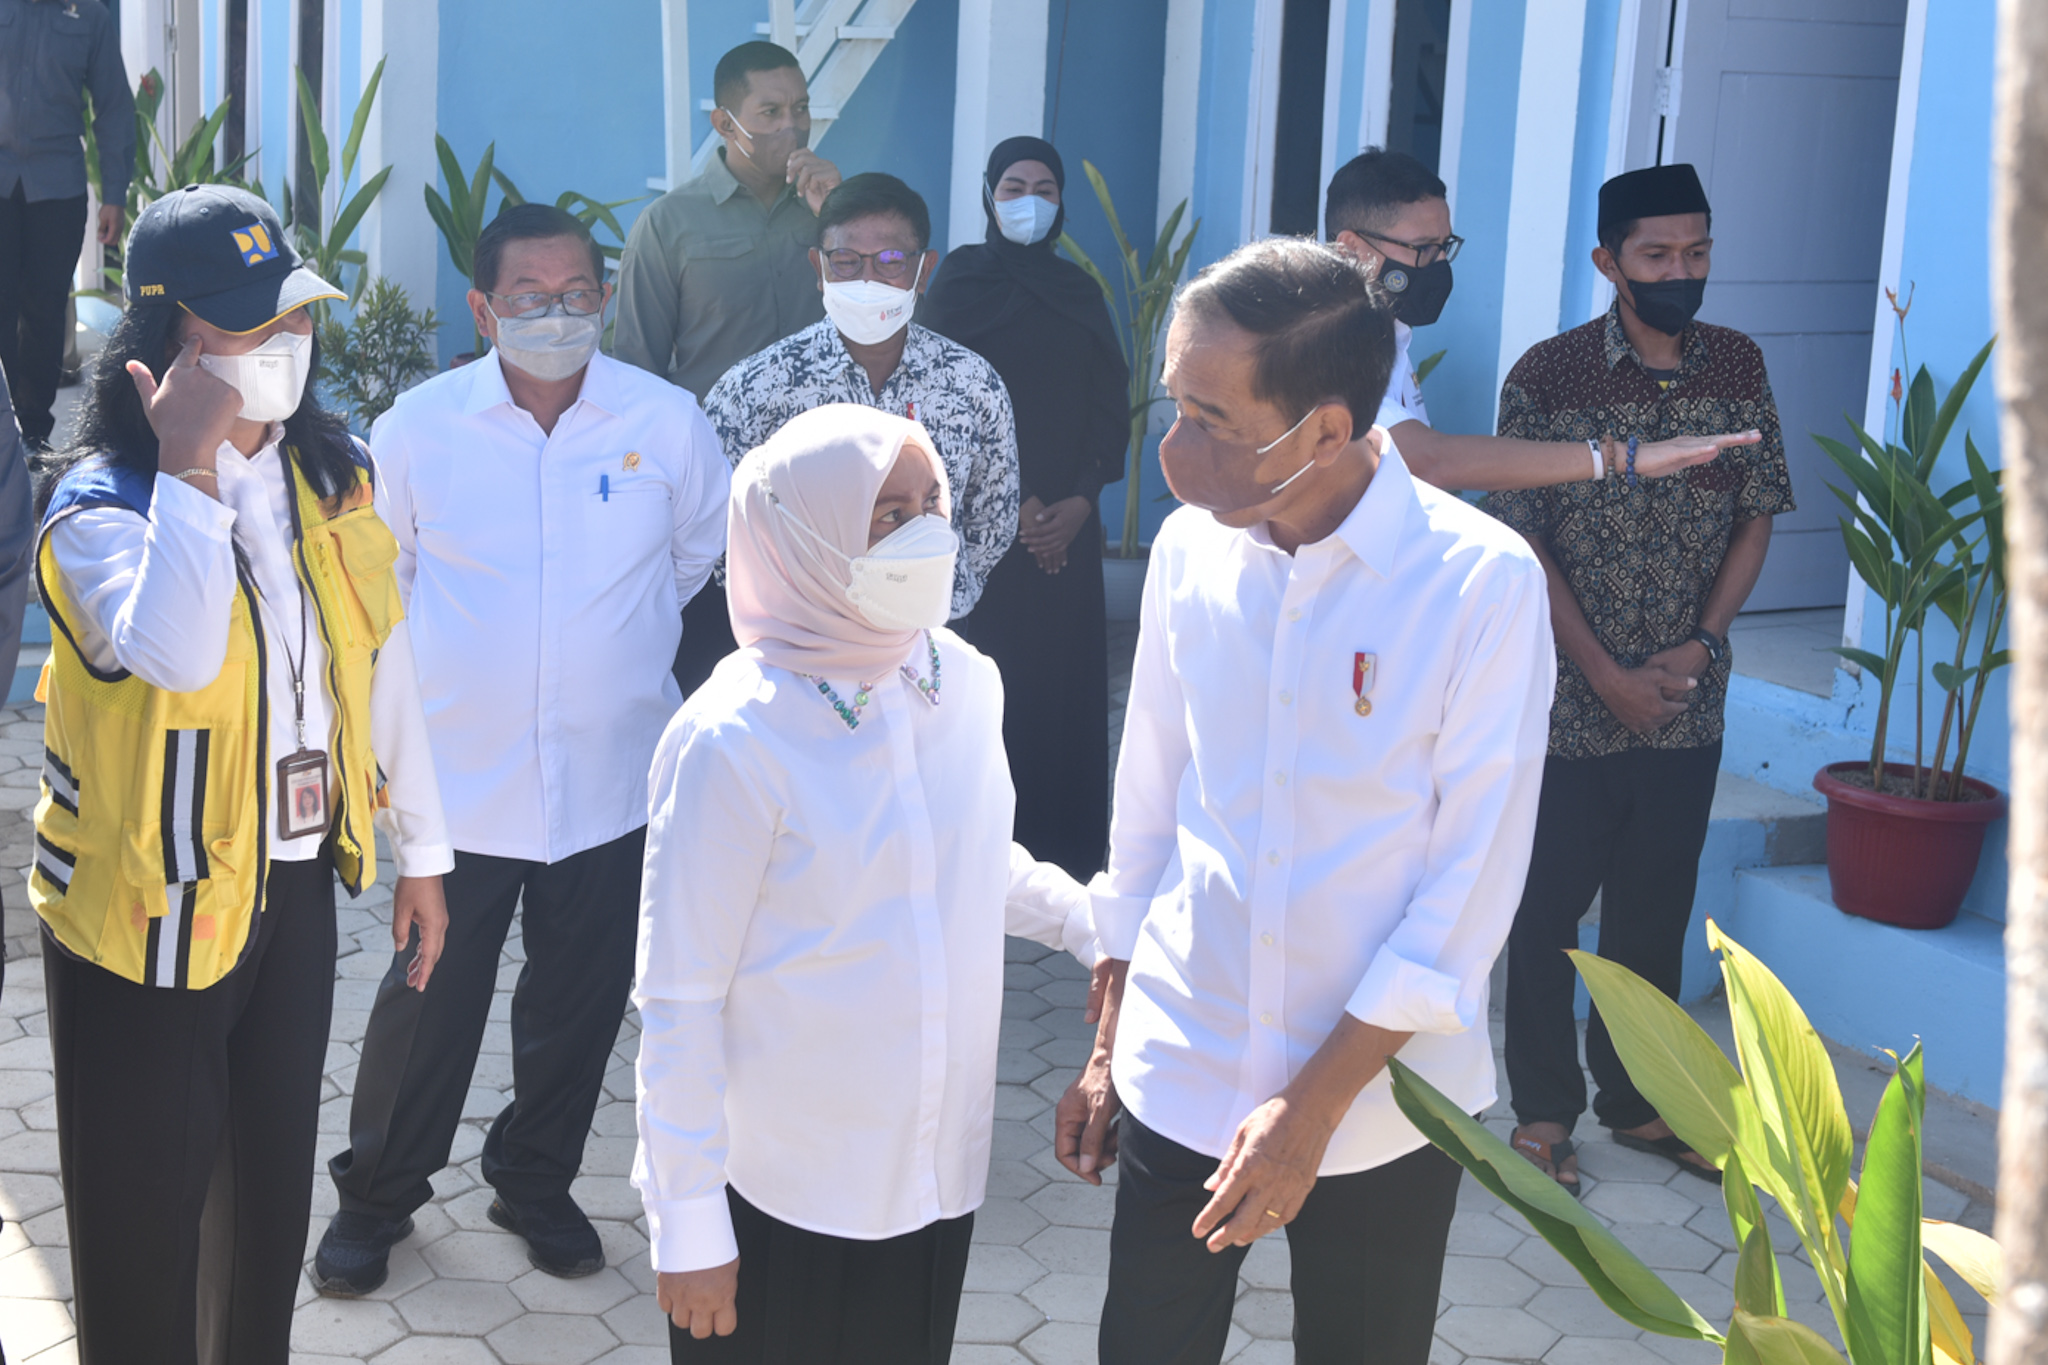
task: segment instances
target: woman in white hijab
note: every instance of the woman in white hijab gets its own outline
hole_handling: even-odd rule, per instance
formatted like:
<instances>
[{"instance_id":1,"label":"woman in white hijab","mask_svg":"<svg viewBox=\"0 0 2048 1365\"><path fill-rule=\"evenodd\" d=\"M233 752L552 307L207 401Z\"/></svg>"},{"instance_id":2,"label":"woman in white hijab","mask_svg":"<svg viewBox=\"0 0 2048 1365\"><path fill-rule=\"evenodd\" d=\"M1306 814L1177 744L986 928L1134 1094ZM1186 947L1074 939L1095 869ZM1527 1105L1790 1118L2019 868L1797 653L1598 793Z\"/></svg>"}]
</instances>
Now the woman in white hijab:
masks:
<instances>
[{"instance_id":1,"label":"woman in white hijab","mask_svg":"<svg viewBox=\"0 0 2048 1365\"><path fill-rule=\"evenodd\" d=\"M993 664L945 628L955 550L945 475L927 434L916 423L858 405L828 405L795 418L739 465L729 508L729 592L738 651L671 721L654 761L635 998L642 1015L635 1183L643 1194L673 1361L779 1365L941 1365L949 1359L974 1210L984 1197L991 1137L1005 929L1095 959L1085 891L1054 866L1036 864L1011 841L1014 799L1001 742L1001 679Z\"/></svg>"}]
</instances>

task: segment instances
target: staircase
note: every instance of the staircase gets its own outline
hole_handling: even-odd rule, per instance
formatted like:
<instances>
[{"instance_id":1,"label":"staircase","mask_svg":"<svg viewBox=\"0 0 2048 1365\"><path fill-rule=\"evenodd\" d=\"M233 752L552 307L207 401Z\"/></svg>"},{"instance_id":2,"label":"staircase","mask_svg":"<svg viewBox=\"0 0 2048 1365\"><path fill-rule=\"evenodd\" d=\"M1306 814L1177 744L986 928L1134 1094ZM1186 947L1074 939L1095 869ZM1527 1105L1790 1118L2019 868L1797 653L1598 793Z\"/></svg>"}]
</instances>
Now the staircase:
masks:
<instances>
[{"instance_id":1,"label":"staircase","mask_svg":"<svg viewBox=\"0 0 2048 1365\"><path fill-rule=\"evenodd\" d=\"M914 5L915 0L770 0L771 19L756 26L758 33L795 52L810 87L812 124L810 146L816 148ZM693 156L692 174L704 171L722 139L714 132L701 141ZM699 100L699 108L707 113L717 107L714 99Z\"/></svg>"}]
</instances>

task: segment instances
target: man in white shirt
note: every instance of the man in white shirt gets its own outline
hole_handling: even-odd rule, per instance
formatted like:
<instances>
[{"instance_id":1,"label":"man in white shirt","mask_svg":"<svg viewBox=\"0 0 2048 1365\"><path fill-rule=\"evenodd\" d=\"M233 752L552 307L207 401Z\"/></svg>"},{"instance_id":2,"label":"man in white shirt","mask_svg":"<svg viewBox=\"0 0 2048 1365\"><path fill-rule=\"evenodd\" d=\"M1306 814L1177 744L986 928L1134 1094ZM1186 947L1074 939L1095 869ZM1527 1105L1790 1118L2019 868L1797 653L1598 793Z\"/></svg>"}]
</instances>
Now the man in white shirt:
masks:
<instances>
[{"instance_id":1,"label":"man in white shirt","mask_svg":"<svg viewBox=\"0 0 2048 1365\"><path fill-rule=\"evenodd\" d=\"M1253 1240L1284 1225L1291 1243L1298 1359L1420 1365L1427 1360L1459 1170L1398 1113L1383 1067L1394 1053L1472 1112L1496 1098L1487 1019L1488 973L1511 923L1528 864L1555 672L1544 576L1534 556L1497 522L1411 476L1383 429L1364 425L1385 391L1395 343L1384 297L1354 259L1327 246L1280 238L1243 248L1202 273L1184 292L1168 338L1165 379L1180 416L1160 446L1165 475L1186 508L1169 517L1153 547L1116 787L1109 870L1093 886L1095 925L1112 966L1095 1055L1058 1109L1056 1153L1086 1180L1122 1158L1100 1353L1118 1365L1208 1365L1223 1354L1239 1264Z\"/></svg>"},{"instance_id":2,"label":"man in white shirt","mask_svg":"<svg viewBox=\"0 0 2048 1365\"><path fill-rule=\"evenodd\" d=\"M597 1234L570 1194L631 983L650 758L681 695L671 675L683 608L722 552L728 471L708 422L687 391L595 352L606 299L603 258L580 221L551 205L527 204L504 210L480 235L469 302L491 354L409 391L375 426L380 512L396 535L427 720L456 856L448 885L450 941L430 992L408 996L397 965L381 985L362 1048L346 1149L329 1162L341 1204L316 1255L316 1280L328 1294L366 1294L384 1279L389 1247L404 1237L450 1152L478 1053L513 911L521 905L526 956L511 1011L514 1098L493 1124L483 1150L483 1176L498 1192L489 1217L526 1238L533 1264L558 1276L591 1274L605 1264Z\"/></svg>"},{"instance_id":3,"label":"man in white shirt","mask_svg":"<svg viewBox=\"0 0 2048 1365\"><path fill-rule=\"evenodd\" d=\"M1630 473L1642 478L1662 477L1714 459L1724 447L1753 444L1762 438L1755 430L1721 436L1690 436L1640 444L1631 456L1624 442L1589 429L1587 439L1553 442L1440 432L1432 428L1410 352L1413 330L1436 322L1452 292L1452 264L1465 240L1454 233L1443 181L1423 163L1404 153L1370 147L1335 172L1326 193L1325 228L1329 243L1357 258L1387 292L1394 314L1395 356L1386 393L1379 406L1375 424L1387 430L1413 475L1446 490L1496 491L1548 487Z\"/></svg>"}]
</instances>

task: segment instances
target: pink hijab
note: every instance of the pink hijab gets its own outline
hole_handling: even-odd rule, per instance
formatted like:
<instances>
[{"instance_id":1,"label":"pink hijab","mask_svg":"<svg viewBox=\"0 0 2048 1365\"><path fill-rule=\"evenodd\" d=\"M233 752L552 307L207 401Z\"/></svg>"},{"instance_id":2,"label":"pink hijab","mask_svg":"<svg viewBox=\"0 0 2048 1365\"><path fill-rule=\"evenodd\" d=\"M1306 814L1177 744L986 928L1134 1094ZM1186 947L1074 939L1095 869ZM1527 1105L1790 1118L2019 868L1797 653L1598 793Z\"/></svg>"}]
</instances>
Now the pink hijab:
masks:
<instances>
[{"instance_id":1,"label":"pink hijab","mask_svg":"<svg viewBox=\"0 0 2048 1365\"><path fill-rule=\"evenodd\" d=\"M845 596L851 578L847 564L824 547L830 544L850 559L866 553L875 500L900 451L907 446L922 452L941 482L941 512L950 517L950 493L943 465L927 432L919 423L858 404L830 404L796 416L742 460L733 478L728 521L728 595L732 628L741 648L765 663L797 672L865 682L876 682L907 660L920 632L880 630L861 617ZM792 516L817 536L815 540L792 522Z\"/></svg>"}]
</instances>

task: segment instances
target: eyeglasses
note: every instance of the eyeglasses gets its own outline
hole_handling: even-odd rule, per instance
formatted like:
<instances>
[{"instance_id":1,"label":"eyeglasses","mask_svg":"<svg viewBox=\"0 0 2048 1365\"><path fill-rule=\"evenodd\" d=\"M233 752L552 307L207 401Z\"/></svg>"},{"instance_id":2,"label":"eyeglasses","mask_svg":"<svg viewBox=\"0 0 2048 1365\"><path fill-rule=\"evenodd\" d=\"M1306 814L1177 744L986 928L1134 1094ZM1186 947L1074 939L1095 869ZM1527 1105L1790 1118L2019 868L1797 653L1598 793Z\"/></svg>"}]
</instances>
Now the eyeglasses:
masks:
<instances>
[{"instance_id":1,"label":"eyeglasses","mask_svg":"<svg viewBox=\"0 0 2048 1365\"><path fill-rule=\"evenodd\" d=\"M833 277L842 280L852 280L862 276L864 263L872 263L875 275L886 280L900 279L910 270L919 253L890 249L874 253L861 253L846 248L822 253Z\"/></svg>"},{"instance_id":2,"label":"eyeglasses","mask_svg":"<svg viewBox=\"0 0 2048 1365\"><path fill-rule=\"evenodd\" d=\"M1367 232L1359 232L1359 236L1373 242L1402 247L1415 253L1416 257L1414 264L1416 268L1427 267L1440 259L1448 263L1454 261L1464 243L1464 238L1452 234L1439 241L1411 242Z\"/></svg>"},{"instance_id":3,"label":"eyeglasses","mask_svg":"<svg viewBox=\"0 0 2048 1365\"><path fill-rule=\"evenodd\" d=\"M573 316L587 316L598 313L603 306L604 294L602 289L579 289L556 294L527 292L508 295L486 292L489 298L506 302L512 309L511 316L521 318L544 316L558 304L564 313Z\"/></svg>"}]
</instances>

